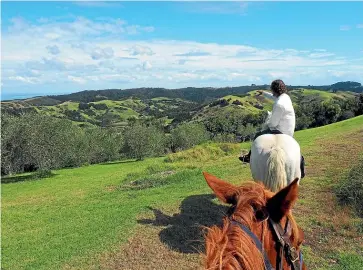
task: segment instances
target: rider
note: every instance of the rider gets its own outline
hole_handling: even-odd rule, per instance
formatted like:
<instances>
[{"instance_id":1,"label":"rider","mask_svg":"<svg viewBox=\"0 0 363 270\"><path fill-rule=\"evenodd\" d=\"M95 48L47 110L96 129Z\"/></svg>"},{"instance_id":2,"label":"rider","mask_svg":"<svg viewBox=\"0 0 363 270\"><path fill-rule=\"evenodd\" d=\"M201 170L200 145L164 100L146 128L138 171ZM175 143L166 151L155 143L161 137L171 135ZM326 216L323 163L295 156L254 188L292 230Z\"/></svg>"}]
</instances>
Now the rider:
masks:
<instances>
[{"instance_id":1,"label":"rider","mask_svg":"<svg viewBox=\"0 0 363 270\"><path fill-rule=\"evenodd\" d=\"M282 80L274 80L271 84L270 90L271 88L272 93L266 92L267 91L258 90L259 95L263 95L268 98L275 100L272 111L271 116L267 123L268 128L259 132L255 135L254 140L259 136L265 134L286 134L292 137L294 133L295 127L295 114L291 99L287 93L287 88ZM246 155L238 158L243 162L249 163L250 159L251 151ZM303 178L305 174L304 171L304 159L302 155L301 160L301 178Z\"/></svg>"}]
</instances>

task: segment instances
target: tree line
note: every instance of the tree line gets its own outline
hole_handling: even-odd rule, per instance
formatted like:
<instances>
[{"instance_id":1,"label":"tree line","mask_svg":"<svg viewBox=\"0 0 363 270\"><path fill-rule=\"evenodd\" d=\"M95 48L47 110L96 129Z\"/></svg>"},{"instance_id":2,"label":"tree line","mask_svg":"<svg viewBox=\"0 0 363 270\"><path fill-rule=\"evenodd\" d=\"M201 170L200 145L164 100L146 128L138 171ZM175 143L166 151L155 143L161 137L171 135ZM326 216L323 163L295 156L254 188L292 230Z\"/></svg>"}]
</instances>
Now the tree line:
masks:
<instances>
[{"instance_id":1,"label":"tree line","mask_svg":"<svg viewBox=\"0 0 363 270\"><path fill-rule=\"evenodd\" d=\"M301 102L297 105L295 109L296 115L296 130L300 130L304 129L317 127L348 119L363 114L363 94L361 94L355 98L343 99L332 99L323 101L318 98L310 99L312 100L307 99L303 102Z\"/></svg>"},{"instance_id":2,"label":"tree line","mask_svg":"<svg viewBox=\"0 0 363 270\"><path fill-rule=\"evenodd\" d=\"M210 139L210 135L201 123L187 123L179 125L169 133L164 132L162 122L155 119L140 122L132 121L122 130L111 128L92 127L82 128L67 119L62 119L33 113L17 116L4 113L1 116L1 143L2 147L1 156L1 175L7 175L35 171L48 171L54 169L74 167L128 158L134 158L140 160L146 157L157 156L186 149Z\"/></svg>"}]
</instances>

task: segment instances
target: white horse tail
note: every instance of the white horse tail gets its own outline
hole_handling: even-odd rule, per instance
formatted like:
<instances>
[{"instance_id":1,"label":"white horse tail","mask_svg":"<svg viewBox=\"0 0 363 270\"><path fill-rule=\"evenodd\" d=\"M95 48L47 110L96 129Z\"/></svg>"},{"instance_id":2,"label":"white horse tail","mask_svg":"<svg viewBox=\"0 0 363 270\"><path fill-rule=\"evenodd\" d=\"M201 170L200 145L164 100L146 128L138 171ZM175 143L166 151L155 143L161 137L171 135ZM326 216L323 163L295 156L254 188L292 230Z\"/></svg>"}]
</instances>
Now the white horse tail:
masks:
<instances>
[{"instance_id":1,"label":"white horse tail","mask_svg":"<svg viewBox=\"0 0 363 270\"><path fill-rule=\"evenodd\" d=\"M288 185L287 184L287 176L285 168L285 154L284 150L280 147L276 146L274 146L270 152L270 155L267 161L267 165L268 170L266 182L266 187L270 189L271 191L276 192Z\"/></svg>"}]
</instances>

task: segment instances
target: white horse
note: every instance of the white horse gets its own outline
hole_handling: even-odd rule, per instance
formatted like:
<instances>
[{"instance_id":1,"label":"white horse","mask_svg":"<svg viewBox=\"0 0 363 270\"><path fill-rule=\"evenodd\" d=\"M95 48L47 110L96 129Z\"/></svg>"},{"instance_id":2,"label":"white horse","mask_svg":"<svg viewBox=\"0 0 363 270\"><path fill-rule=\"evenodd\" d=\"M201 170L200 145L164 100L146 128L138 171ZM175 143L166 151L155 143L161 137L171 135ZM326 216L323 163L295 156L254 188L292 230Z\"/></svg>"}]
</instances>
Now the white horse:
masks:
<instances>
[{"instance_id":1,"label":"white horse","mask_svg":"<svg viewBox=\"0 0 363 270\"><path fill-rule=\"evenodd\" d=\"M265 134L256 138L252 144L251 150L250 169L251 167L252 176L255 181L262 181L267 188L274 192L278 191L291 183L295 178L299 178L300 183L301 175L300 165L301 159L300 146L294 138L288 135L282 134ZM268 112L268 117L264 125L271 116L271 112Z\"/></svg>"}]
</instances>

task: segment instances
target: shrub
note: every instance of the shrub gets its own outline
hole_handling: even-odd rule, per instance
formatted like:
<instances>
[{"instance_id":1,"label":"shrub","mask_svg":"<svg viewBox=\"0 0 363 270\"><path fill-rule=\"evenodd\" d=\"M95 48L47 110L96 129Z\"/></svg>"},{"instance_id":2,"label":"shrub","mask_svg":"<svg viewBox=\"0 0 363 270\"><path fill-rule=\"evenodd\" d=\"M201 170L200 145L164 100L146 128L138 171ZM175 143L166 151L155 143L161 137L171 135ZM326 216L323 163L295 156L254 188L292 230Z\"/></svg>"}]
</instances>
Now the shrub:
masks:
<instances>
[{"instance_id":1,"label":"shrub","mask_svg":"<svg viewBox=\"0 0 363 270\"><path fill-rule=\"evenodd\" d=\"M91 164L105 162L115 160L121 157L119 153L122 146L122 138L120 134L111 129L96 127L98 128L86 129L86 136L85 140L87 145L86 153L88 161Z\"/></svg>"},{"instance_id":2,"label":"shrub","mask_svg":"<svg viewBox=\"0 0 363 270\"><path fill-rule=\"evenodd\" d=\"M228 155L226 152L216 145L211 145L208 144L204 145L200 145L188 150L176 153L170 154L164 159L164 162L171 162L169 163L178 162L206 162L211 160L215 160L221 157Z\"/></svg>"},{"instance_id":3,"label":"shrub","mask_svg":"<svg viewBox=\"0 0 363 270\"><path fill-rule=\"evenodd\" d=\"M240 101L238 100L236 100L232 102L232 104L237 105L242 105L244 104Z\"/></svg>"},{"instance_id":4,"label":"shrub","mask_svg":"<svg viewBox=\"0 0 363 270\"><path fill-rule=\"evenodd\" d=\"M2 175L9 175L26 171L42 170L44 171L67 167L74 167L81 166L85 163L96 163L114 160L120 157L119 153L122 143L122 136L114 130L97 128L83 129L75 125L69 120L55 118L38 114L31 114L18 117L3 114L1 124L2 129L1 138L2 147L1 158Z\"/></svg>"},{"instance_id":5,"label":"shrub","mask_svg":"<svg viewBox=\"0 0 363 270\"><path fill-rule=\"evenodd\" d=\"M157 156L164 153L165 149L166 141L165 135L162 130L152 125L148 126L136 123L126 128L124 135L124 142L122 150L126 157L135 158L138 160L142 160L146 157L151 156Z\"/></svg>"},{"instance_id":6,"label":"shrub","mask_svg":"<svg viewBox=\"0 0 363 270\"><path fill-rule=\"evenodd\" d=\"M337 186L335 190L340 203L347 205L351 205L355 209L359 216L363 217L363 157L358 164L352 168L344 178Z\"/></svg>"},{"instance_id":7,"label":"shrub","mask_svg":"<svg viewBox=\"0 0 363 270\"><path fill-rule=\"evenodd\" d=\"M97 110L107 110L108 108L108 106L106 104L102 103L90 103L89 105L93 107Z\"/></svg>"},{"instance_id":8,"label":"shrub","mask_svg":"<svg viewBox=\"0 0 363 270\"><path fill-rule=\"evenodd\" d=\"M34 179L38 179L51 177L53 175L51 171L52 170L44 169L40 169L42 170L38 170L32 175Z\"/></svg>"},{"instance_id":9,"label":"shrub","mask_svg":"<svg viewBox=\"0 0 363 270\"><path fill-rule=\"evenodd\" d=\"M81 110L85 110L90 109L90 105L86 103L82 102L80 102L78 107L80 111Z\"/></svg>"},{"instance_id":10,"label":"shrub","mask_svg":"<svg viewBox=\"0 0 363 270\"><path fill-rule=\"evenodd\" d=\"M236 135L232 134L224 133L219 133L214 136L212 140L214 141L212 142L225 143L234 143L238 142Z\"/></svg>"},{"instance_id":11,"label":"shrub","mask_svg":"<svg viewBox=\"0 0 363 270\"><path fill-rule=\"evenodd\" d=\"M171 131L171 148L174 153L179 150L183 150L188 149L192 147L208 140L209 139L209 135L205 128L203 124L195 123L189 123L185 124L182 124L177 127Z\"/></svg>"}]
</instances>

